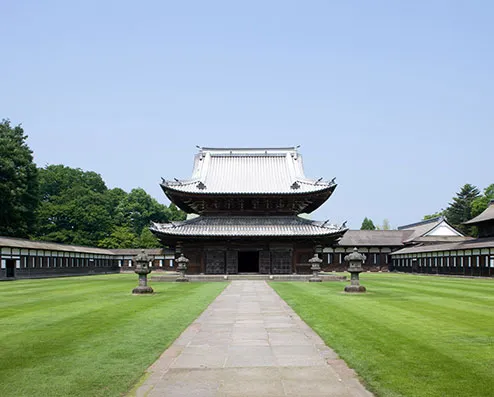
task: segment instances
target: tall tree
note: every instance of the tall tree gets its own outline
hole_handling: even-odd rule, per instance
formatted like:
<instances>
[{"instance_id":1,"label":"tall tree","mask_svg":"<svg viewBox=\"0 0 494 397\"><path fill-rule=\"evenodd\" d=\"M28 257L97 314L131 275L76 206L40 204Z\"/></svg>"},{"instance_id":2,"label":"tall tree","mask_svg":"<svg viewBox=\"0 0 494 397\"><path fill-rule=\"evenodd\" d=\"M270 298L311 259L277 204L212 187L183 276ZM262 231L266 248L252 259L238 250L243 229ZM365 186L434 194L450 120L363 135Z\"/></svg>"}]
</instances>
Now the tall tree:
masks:
<instances>
[{"instance_id":1,"label":"tall tree","mask_svg":"<svg viewBox=\"0 0 494 397\"><path fill-rule=\"evenodd\" d=\"M75 169L61 165L50 165L39 170L40 182L40 192L41 202L37 213L38 217L38 238L45 240L71 244L88 245L96 245L102 239L111 234L112 221L110 209L114 197L108 194L108 190L100 175L94 172Z\"/></svg>"},{"instance_id":2,"label":"tall tree","mask_svg":"<svg viewBox=\"0 0 494 397\"><path fill-rule=\"evenodd\" d=\"M472 229L462 223L472 218L472 204L475 199L481 195L478 188L470 184L465 184L453 199L453 200L445 211L445 215L447 219L452 225L463 233L469 235Z\"/></svg>"},{"instance_id":3,"label":"tall tree","mask_svg":"<svg viewBox=\"0 0 494 397\"><path fill-rule=\"evenodd\" d=\"M490 201L494 199L494 184L489 185L485 190L484 188L484 193L482 196L475 198L472 202L471 214L472 218L478 215L484 211L488 206Z\"/></svg>"},{"instance_id":4,"label":"tall tree","mask_svg":"<svg viewBox=\"0 0 494 397\"><path fill-rule=\"evenodd\" d=\"M116 221L118 225L126 225L130 227L132 231L136 236L140 236L143 229L148 227L151 221L158 222L167 222L169 219L169 209L164 205L159 203L141 188L137 188L133 190L121 200L116 210Z\"/></svg>"},{"instance_id":5,"label":"tall tree","mask_svg":"<svg viewBox=\"0 0 494 397\"><path fill-rule=\"evenodd\" d=\"M39 202L38 193L38 176L37 169L33 161L32 152L26 142L27 136L20 125L12 127L9 120L1 120L0 125L0 235L19 237L28 237L33 231L35 223L35 211Z\"/></svg>"},{"instance_id":6,"label":"tall tree","mask_svg":"<svg viewBox=\"0 0 494 397\"><path fill-rule=\"evenodd\" d=\"M372 220L366 217L365 217L362 223L360 230L375 230L376 228Z\"/></svg>"}]
</instances>

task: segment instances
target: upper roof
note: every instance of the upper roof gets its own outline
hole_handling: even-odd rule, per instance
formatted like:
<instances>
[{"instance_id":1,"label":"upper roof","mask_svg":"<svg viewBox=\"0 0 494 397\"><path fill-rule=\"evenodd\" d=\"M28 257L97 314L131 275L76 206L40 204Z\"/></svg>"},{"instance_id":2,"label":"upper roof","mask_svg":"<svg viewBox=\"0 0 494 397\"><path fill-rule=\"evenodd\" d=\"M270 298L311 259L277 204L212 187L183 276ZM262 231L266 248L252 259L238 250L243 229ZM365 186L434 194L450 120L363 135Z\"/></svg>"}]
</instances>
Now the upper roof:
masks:
<instances>
[{"instance_id":1,"label":"upper roof","mask_svg":"<svg viewBox=\"0 0 494 397\"><path fill-rule=\"evenodd\" d=\"M487 208L480 214L472 219L468 221L464 222L464 224L468 224L472 225L476 224L490 221L494 221L494 200L491 200Z\"/></svg>"},{"instance_id":2,"label":"upper roof","mask_svg":"<svg viewBox=\"0 0 494 397\"><path fill-rule=\"evenodd\" d=\"M151 227L152 231L160 235L175 236L206 237L259 237L263 236L282 237L313 236L311 237L335 236L343 234L347 229L336 225L304 219L298 216L201 216L188 220L161 224L153 223Z\"/></svg>"},{"instance_id":3,"label":"upper roof","mask_svg":"<svg viewBox=\"0 0 494 397\"><path fill-rule=\"evenodd\" d=\"M287 194L317 192L336 187L334 181L329 182L318 179L310 179L305 176L303 168L302 156L298 153L298 147L264 148L215 148L199 147L199 152L195 156L192 177L188 179L170 181L165 179L161 185L165 191L175 191L205 195L214 194Z\"/></svg>"}]
</instances>

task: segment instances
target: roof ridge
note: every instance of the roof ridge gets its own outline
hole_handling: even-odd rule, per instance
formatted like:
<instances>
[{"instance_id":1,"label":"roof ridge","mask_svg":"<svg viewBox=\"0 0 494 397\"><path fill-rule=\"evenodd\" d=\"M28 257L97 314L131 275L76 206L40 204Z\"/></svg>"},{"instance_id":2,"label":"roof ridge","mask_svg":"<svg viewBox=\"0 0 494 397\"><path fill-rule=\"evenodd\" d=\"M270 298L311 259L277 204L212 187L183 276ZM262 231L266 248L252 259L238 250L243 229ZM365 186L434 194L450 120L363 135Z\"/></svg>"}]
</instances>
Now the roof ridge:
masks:
<instances>
[{"instance_id":1,"label":"roof ridge","mask_svg":"<svg viewBox=\"0 0 494 397\"><path fill-rule=\"evenodd\" d=\"M442 220L444 220L444 216L439 216L437 217L428 219L413 223L400 226L397 227L397 230L407 229L415 226L419 226L424 225Z\"/></svg>"}]
</instances>

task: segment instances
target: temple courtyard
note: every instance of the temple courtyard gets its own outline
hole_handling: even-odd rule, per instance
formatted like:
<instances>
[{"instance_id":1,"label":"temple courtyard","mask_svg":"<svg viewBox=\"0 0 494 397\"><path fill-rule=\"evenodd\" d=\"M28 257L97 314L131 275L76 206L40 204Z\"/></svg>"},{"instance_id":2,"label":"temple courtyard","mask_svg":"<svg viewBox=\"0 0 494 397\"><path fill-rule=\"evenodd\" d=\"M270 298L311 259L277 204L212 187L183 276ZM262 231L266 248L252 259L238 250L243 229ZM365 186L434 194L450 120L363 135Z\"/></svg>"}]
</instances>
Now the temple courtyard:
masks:
<instances>
[{"instance_id":1,"label":"temple courtyard","mask_svg":"<svg viewBox=\"0 0 494 397\"><path fill-rule=\"evenodd\" d=\"M142 396L209 396L364 396L373 394L377 396L490 396L494 387L494 309L493 280L364 272L360 277L368 292L359 296L342 293L347 282L270 282L257 280L201 283L152 282L156 294L134 297L130 292L136 284L136 276L127 274L35 280L21 280L0 283L0 350L3 364L0 370L0 395L5 396Z\"/></svg>"}]
</instances>

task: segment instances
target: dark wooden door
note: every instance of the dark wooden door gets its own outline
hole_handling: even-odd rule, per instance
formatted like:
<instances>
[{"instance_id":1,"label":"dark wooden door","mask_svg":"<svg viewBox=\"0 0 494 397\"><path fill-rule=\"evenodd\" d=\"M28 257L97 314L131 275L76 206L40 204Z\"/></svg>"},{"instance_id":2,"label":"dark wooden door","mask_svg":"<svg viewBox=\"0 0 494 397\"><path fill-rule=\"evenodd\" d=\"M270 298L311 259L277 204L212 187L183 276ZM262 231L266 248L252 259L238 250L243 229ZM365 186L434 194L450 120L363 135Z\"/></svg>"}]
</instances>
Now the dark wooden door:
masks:
<instances>
[{"instance_id":1,"label":"dark wooden door","mask_svg":"<svg viewBox=\"0 0 494 397\"><path fill-rule=\"evenodd\" d=\"M288 250L284 251L272 251L271 254L272 274L288 274L292 273L292 252Z\"/></svg>"},{"instance_id":2,"label":"dark wooden door","mask_svg":"<svg viewBox=\"0 0 494 397\"><path fill-rule=\"evenodd\" d=\"M271 272L271 256L269 251L260 251L259 254L259 272L262 274L270 274Z\"/></svg>"},{"instance_id":3,"label":"dark wooden door","mask_svg":"<svg viewBox=\"0 0 494 397\"><path fill-rule=\"evenodd\" d=\"M15 277L15 260L10 259L6 259L6 277L10 278L11 277Z\"/></svg>"},{"instance_id":4,"label":"dark wooden door","mask_svg":"<svg viewBox=\"0 0 494 397\"><path fill-rule=\"evenodd\" d=\"M227 274L237 274L238 272L238 252L236 251L227 251L226 254L226 270Z\"/></svg>"},{"instance_id":5,"label":"dark wooden door","mask_svg":"<svg viewBox=\"0 0 494 397\"><path fill-rule=\"evenodd\" d=\"M206 251L206 274L224 274L226 269L225 266L225 251L217 250L213 250L209 251Z\"/></svg>"}]
</instances>

